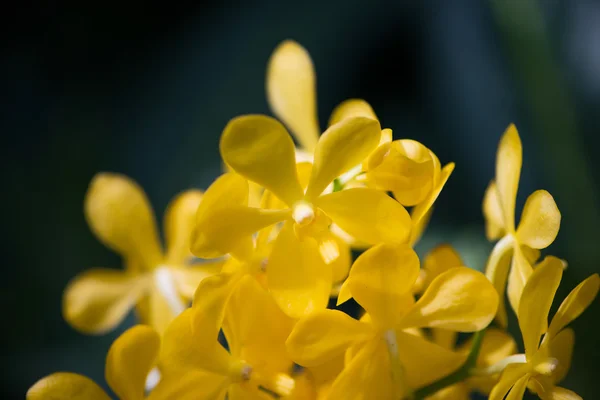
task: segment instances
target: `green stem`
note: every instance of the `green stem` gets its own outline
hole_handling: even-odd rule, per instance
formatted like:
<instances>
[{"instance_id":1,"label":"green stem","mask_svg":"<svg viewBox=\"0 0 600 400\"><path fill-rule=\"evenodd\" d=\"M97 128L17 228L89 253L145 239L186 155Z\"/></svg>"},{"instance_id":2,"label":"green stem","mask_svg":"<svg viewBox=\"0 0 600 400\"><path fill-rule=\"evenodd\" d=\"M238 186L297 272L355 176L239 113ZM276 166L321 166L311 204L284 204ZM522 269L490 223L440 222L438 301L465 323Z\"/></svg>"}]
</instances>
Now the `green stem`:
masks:
<instances>
[{"instance_id":1,"label":"green stem","mask_svg":"<svg viewBox=\"0 0 600 400\"><path fill-rule=\"evenodd\" d=\"M419 389L414 392L414 399L417 400L423 399L447 387L464 380L470 376L470 370L474 368L480 351L483 338L484 337L485 329L476 332L473 337L473 343L469 354L464 364L459 369L443 378L426 386Z\"/></svg>"}]
</instances>

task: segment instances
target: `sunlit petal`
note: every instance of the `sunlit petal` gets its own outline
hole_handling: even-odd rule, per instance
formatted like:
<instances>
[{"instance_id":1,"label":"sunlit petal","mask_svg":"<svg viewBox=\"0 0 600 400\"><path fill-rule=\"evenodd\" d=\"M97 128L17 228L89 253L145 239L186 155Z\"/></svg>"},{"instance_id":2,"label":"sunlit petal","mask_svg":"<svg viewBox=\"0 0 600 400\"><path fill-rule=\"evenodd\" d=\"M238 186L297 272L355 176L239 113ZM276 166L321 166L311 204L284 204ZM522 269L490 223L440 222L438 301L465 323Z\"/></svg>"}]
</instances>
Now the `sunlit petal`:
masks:
<instances>
[{"instance_id":1,"label":"sunlit petal","mask_svg":"<svg viewBox=\"0 0 600 400\"><path fill-rule=\"evenodd\" d=\"M192 326L193 311L188 309L175 318L164 333L160 357L161 368L168 374L180 374L194 370L201 370L224 376L231 376L239 363L218 343L217 339L211 340L212 334L204 334L202 330L203 326L198 324ZM214 328L207 323L206 327L209 332ZM195 328L195 333L191 328Z\"/></svg>"},{"instance_id":2,"label":"sunlit petal","mask_svg":"<svg viewBox=\"0 0 600 400\"><path fill-rule=\"evenodd\" d=\"M153 329L145 325L137 325L124 332L120 337L115 340L110 348L106 359L105 378L110 387L119 398L130 400L140 400L144 398L146 377L156 363L159 353L161 343L159 334Z\"/></svg>"},{"instance_id":3,"label":"sunlit petal","mask_svg":"<svg viewBox=\"0 0 600 400\"><path fill-rule=\"evenodd\" d=\"M439 178L436 180L434 180L434 186L425 199L414 207L411 213L411 217L415 224L418 224L422 218L424 218L430 210L434 204L446 183L453 171L455 167L455 163L447 163L441 170Z\"/></svg>"},{"instance_id":4,"label":"sunlit petal","mask_svg":"<svg viewBox=\"0 0 600 400\"><path fill-rule=\"evenodd\" d=\"M204 279L220 272L225 261L220 260L218 261L208 261L186 267L171 267L169 270L175 282L179 294L187 299L191 299L193 296L200 282Z\"/></svg>"},{"instance_id":5,"label":"sunlit petal","mask_svg":"<svg viewBox=\"0 0 600 400\"><path fill-rule=\"evenodd\" d=\"M108 173L100 173L93 178L86 194L84 208L86 219L93 233L108 247L118 252L128 260L132 259L133 265L145 269L151 268L159 264L162 259L162 252L159 241L154 213L144 192L138 184L124 175Z\"/></svg>"},{"instance_id":6,"label":"sunlit petal","mask_svg":"<svg viewBox=\"0 0 600 400\"><path fill-rule=\"evenodd\" d=\"M110 400L110 398L95 382L88 378L79 374L63 372L58 372L45 377L36 382L27 392L26 396L26 400Z\"/></svg>"},{"instance_id":7,"label":"sunlit petal","mask_svg":"<svg viewBox=\"0 0 600 400\"><path fill-rule=\"evenodd\" d=\"M169 205L165 214L164 226L167 252L166 259L166 264L183 264L193 256L190 250L190 238L195 226L198 207L202 199L202 192L198 190L189 190L178 195Z\"/></svg>"},{"instance_id":8,"label":"sunlit petal","mask_svg":"<svg viewBox=\"0 0 600 400\"><path fill-rule=\"evenodd\" d=\"M77 329L86 333L99 334L104 333L116 327L125 317L149 287L148 281L142 277L118 270L97 268L85 271L73 279L66 288L63 299L63 315L67 322Z\"/></svg>"},{"instance_id":9,"label":"sunlit petal","mask_svg":"<svg viewBox=\"0 0 600 400\"><path fill-rule=\"evenodd\" d=\"M527 375L531 368L528 364L509 364L504 370L498 382L491 392L488 400L503 400L508 392L514 386L517 381Z\"/></svg>"},{"instance_id":10,"label":"sunlit petal","mask_svg":"<svg viewBox=\"0 0 600 400\"><path fill-rule=\"evenodd\" d=\"M401 326L406 328L411 327L436 327L464 332L473 332L485 328L491 321L496 313L498 305L498 296L494 288L484 275L477 271L464 267L456 267L445 272L434 279L422 296L402 320Z\"/></svg>"},{"instance_id":11,"label":"sunlit petal","mask_svg":"<svg viewBox=\"0 0 600 400\"><path fill-rule=\"evenodd\" d=\"M497 318L498 323L503 327L507 327L507 315L505 303L505 298L506 286L512 257L513 243L511 237L507 236L496 243L488 259L485 272L487 277L495 287L499 297L499 304Z\"/></svg>"},{"instance_id":12,"label":"sunlit petal","mask_svg":"<svg viewBox=\"0 0 600 400\"><path fill-rule=\"evenodd\" d=\"M268 101L273 113L288 126L302 147L307 150L312 151L316 145L320 131L317 120L316 107L316 87L314 67L309 54L302 46L291 40L286 40L275 49L269 61L267 72L266 88Z\"/></svg>"},{"instance_id":13,"label":"sunlit petal","mask_svg":"<svg viewBox=\"0 0 600 400\"><path fill-rule=\"evenodd\" d=\"M304 195L297 176L294 143L282 124L272 118L261 115L247 115L234 118L228 124L222 134L220 144L220 149L223 160L235 171L239 174L271 191L280 199L290 206Z\"/></svg>"},{"instance_id":14,"label":"sunlit petal","mask_svg":"<svg viewBox=\"0 0 600 400\"><path fill-rule=\"evenodd\" d=\"M505 233L503 213L499 198L498 190L495 182L491 181L486 190L483 201L483 214L485 218L486 236L489 241L500 239Z\"/></svg>"},{"instance_id":15,"label":"sunlit petal","mask_svg":"<svg viewBox=\"0 0 600 400\"><path fill-rule=\"evenodd\" d=\"M466 355L448 350L421 337L404 332L396 331L397 337L398 351L401 362L404 367L408 385L413 388L418 388L433 382L447 375L457 369L466 360Z\"/></svg>"},{"instance_id":16,"label":"sunlit petal","mask_svg":"<svg viewBox=\"0 0 600 400\"><path fill-rule=\"evenodd\" d=\"M233 206L226 208L215 209L212 213L204 215L203 220L197 224L192 241L192 250L195 255L205 258L212 258L219 257L236 250L243 242L251 239L252 235L262 229L284 220L290 216L289 210L266 210L241 206Z\"/></svg>"},{"instance_id":17,"label":"sunlit petal","mask_svg":"<svg viewBox=\"0 0 600 400\"><path fill-rule=\"evenodd\" d=\"M506 400L522 400L524 395L527 388L527 384L530 376L527 374L516 381L509 393L506 397Z\"/></svg>"},{"instance_id":18,"label":"sunlit petal","mask_svg":"<svg viewBox=\"0 0 600 400\"><path fill-rule=\"evenodd\" d=\"M553 242L557 235L560 227L561 215L553 198L546 190L538 190L530 195L525 204L517 231L517 235L519 242L535 249L542 249L547 247Z\"/></svg>"},{"instance_id":19,"label":"sunlit petal","mask_svg":"<svg viewBox=\"0 0 600 400\"><path fill-rule=\"evenodd\" d=\"M377 116L370 105L365 100L359 99L348 99L339 104L332 113L329 120L328 126L334 125L342 120L354 117L363 117L378 120Z\"/></svg>"},{"instance_id":20,"label":"sunlit petal","mask_svg":"<svg viewBox=\"0 0 600 400\"><path fill-rule=\"evenodd\" d=\"M518 313L519 305L523 289L533 270L532 266L531 266L521 250L520 246L515 245L512 258L510 272L508 277L507 292L509 301L514 311Z\"/></svg>"},{"instance_id":21,"label":"sunlit petal","mask_svg":"<svg viewBox=\"0 0 600 400\"><path fill-rule=\"evenodd\" d=\"M574 392L570 390L560 387L554 387L551 392L550 395L549 400L583 400L583 398Z\"/></svg>"},{"instance_id":22,"label":"sunlit petal","mask_svg":"<svg viewBox=\"0 0 600 400\"><path fill-rule=\"evenodd\" d=\"M262 288L256 280L250 276L246 276L240 283L230 298L228 302L223 329L232 355L247 361L252 365L260 363L262 371L283 372L291 368L292 362L286 352L285 342L292 329L294 321L283 313L279 308L268 291Z\"/></svg>"},{"instance_id":23,"label":"sunlit petal","mask_svg":"<svg viewBox=\"0 0 600 400\"><path fill-rule=\"evenodd\" d=\"M553 371L551 376L553 383L557 384L564 379L570 368L575 339L573 329L568 328L559 332L556 336L552 337L549 343L549 356L557 360L558 362L554 371Z\"/></svg>"},{"instance_id":24,"label":"sunlit petal","mask_svg":"<svg viewBox=\"0 0 600 400\"><path fill-rule=\"evenodd\" d=\"M327 305L332 285L332 275L331 266L325 264L320 254L316 241L310 238L300 241L293 232L292 224L287 223L281 231L273 245L273 249L267 265L267 277L270 290L276 302L286 314L294 318L299 318L319 309L324 309Z\"/></svg>"},{"instance_id":25,"label":"sunlit petal","mask_svg":"<svg viewBox=\"0 0 600 400\"><path fill-rule=\"evenodd\" d=\"M165 376L151 392L146 400L169 400L173 399L182 400L224 400L226 389L230 385L230 381L227 377L203 371L192 370L181 374L176 374Z\"/></svg>"},{"instance_id":26,"label":"sunlit petal","mask_svg":"<svg viewBox=\"0 0 600 400\"><path fill-rule=\"evenodd\" d=\"M442 273L454 267L464 266L464 263L455 249L448 244L442 244L430 251L425 258L423 264L423 269L420 278L419 286L421 286L423 290L428 287L431 281Z\"/></svg>"},{"instance_id":27,"label":"sunlit petal","mask_svg":"<svg viewBox=\"0 0 600 400\"><path fill-rule=\"evenodd\" d=\"M339 356L352 344L364 341L374 334L372 328L367 324L354 319L339 310L321 310L313 313L299 321L294 328L286 343L287 349L293 360L300 365L307 367L315 367L325 363Z\"/></svg>"},{"instance_id":28,"label":"sunlit petal","mask_svg":"<svg viewBox=\"0 0 600 400\"><path fill-rule=\"evenodd\" d=\"M358 257L353 266L346 282L353 297L369 314L375 323L379 326L387 328L395 327L409 307L413 304L411 289L419 273L419 260L415 252L407 245L392 245L380 244L366 251Z\"/></svg>"},{"instance_id":29,"label":"sunlit petal","mask_svg":"<svg viewBox=\"0 0 600 400\"><path fill-rule=\"evenodd\" d=\"M520 138L517 130L514 124L510 124L504 133L499 144L496 159L496 183L499 196L499 201L503 211L503 218L505 230L510 233L514 231L515 205L520 176L522 163L522 147Z\"/></svg>"},{"instance_id":30,"label":"sunlit petal","mask_svg":"<svg viewBox=\"0 0 600 400\"><path fill-rule=\"evenodd\" d=\"M367 178L372 185L381 190L392 191L396 199L403 205L412 206L424 201L433 188L434 182L434 164L430 150L416 140L402 139L381 146L369 157Z\"/></svg>"},{"instance_id":31,"label":"sunlit petal","mask_svg":"<svg viewBox=\"0 0 600 400\"><path fill-rule=\"evenodd\" d=\"M562 277L562 265L559 259L548 255L543 262L538 265L529 278L523 290L519 306L518 313L519 325L522 333L526 354L529 360L533 356L538 349L539 343L541 336L545 331L547 324L549 311L557 289Z\"/></svg>"},{"instance_id":32,"label":"sunlit petal","mask_svg":"<svg viewBox=\"0 0 600 400\"><path fill-rule=\"evenodd\" d=\"M394 393L394 385L390 371L390 364L384 340L372 340L366 344L343 370L333 383L330 389L328 399L360 400L379 399L401 398L404 393Z\"/></svg>"},{"instance_id":33,"label":"sunlit petal","mask_svg":"<svg viewBox=\"0 0 600 400\"><path fill-rule=\"evenodd\" d=\"M360 164L378 145L381 131L378 121L362 117L354 117L342 121L328 128L320 138L315 151L313 167L306 193L307 198L314 199L319 196L330 183L341 174Z\"/></svg>"},{"instance_id":34,"label":"sunlit petal","mask_svg":"<svg viewBox=\"0 0 600 400\"><path fill-rule=\"evenodd\" d=\"M591 303L597 295L600 287L600 276L596 273L586 279L573 289L561 304L558 310L552 319L549 330L549 337L555 336L561 330L580 315Z\"/></svg>"},{"instance_id":35,"label":"sunlit petal","mask_svg":"<svg viewBox=\"0 0 600 400\"><path fill-rule=\"evenodd\" d=\"M408 240L412 223L409 215L404 207L384 193L372 189L362 188L355 188L332 193L319 198L317 204L338 226L358 240L373 244L382 243L393 243L397 244L404 243Z\"/></svg>"}]
</instances>

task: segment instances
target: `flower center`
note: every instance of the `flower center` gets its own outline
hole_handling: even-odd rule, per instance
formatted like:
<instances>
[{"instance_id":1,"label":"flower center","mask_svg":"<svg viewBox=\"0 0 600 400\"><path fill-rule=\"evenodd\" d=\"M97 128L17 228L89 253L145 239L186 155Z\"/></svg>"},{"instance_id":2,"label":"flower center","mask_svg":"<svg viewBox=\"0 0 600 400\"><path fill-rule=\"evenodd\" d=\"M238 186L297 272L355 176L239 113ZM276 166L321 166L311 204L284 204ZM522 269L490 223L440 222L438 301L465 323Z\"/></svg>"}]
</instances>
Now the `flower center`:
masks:
<instances>
[{"instance_id":1,"label":"flower center","mask_svg":"<svg viewBox=\"0 0 600 400\"><path fill-rule=\"evenodd\" d=\"M310 203L303 201L299 201L293 206L292 217L297 224L303 227L308 225L314 220L315 216L315 212L313 207Z\"/></svg>"}]
</instances>

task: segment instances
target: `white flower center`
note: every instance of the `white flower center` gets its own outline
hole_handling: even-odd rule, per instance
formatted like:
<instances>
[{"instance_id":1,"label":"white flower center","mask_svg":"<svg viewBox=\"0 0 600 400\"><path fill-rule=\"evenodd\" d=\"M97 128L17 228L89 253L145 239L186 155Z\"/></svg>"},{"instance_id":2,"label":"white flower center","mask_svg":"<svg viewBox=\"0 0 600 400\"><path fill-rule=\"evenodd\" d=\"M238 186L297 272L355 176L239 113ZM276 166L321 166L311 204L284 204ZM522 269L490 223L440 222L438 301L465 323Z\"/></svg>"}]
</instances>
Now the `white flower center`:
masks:
<instances>
[{"instance_id":1,"label":"white flower center","mask_svg":"<svg viewBox=\"0 0 600 400\"><path fill-rule=\"evenodd\" d=\"M177 315L184 311L187 307L182 300L176 288L176 285L172 274L167 266L159 266L154 272L154 280L155 286L168 303L174 315Z\"/></svg>"},{"instance_id":2,"label":"white flower center","mask_svg":"<svg viewBox=\"0 0 600 400\"><path fill-rule=\"evenodd\" d=\"M300 201L294 205L292 215L293 218L296 223L301 226L305 226L309 224L313 221L315 217L315 213L312 205L304 201Z\"/></svg>"}]
</instances>

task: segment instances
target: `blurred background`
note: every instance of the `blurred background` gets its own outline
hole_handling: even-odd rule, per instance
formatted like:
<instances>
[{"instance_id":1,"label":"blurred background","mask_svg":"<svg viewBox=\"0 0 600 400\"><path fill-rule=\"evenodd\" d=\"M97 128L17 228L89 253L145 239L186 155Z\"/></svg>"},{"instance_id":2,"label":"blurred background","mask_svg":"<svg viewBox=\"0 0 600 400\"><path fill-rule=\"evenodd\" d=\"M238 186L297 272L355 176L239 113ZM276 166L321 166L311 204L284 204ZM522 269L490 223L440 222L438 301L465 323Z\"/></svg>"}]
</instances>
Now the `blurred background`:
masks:
<instances>
[{"instance_id":1,"label":"blurred background","mask_svg":"<svg viewBox=\"0 0 600 400\"><path fill-rule=\"evenodd\" d=\"M598 137L600 117L600 2L588 0L406 1L310 1L285 3L273 0L249 2L209 1L195 5L173 4L156 6L137 0L112 4L42 2L4 15L8 31L0 65L4 102L2 121L3 144L4 241L0 300L3 310L1 399L23 398L27 388L39 378L55 371L75 371L103 383L104 356L111 342L135 320L132 316L118 331L99 337L82 336L66 325L61 316L61 292L71 277L92 266L119 266L121 262L92 236L83 217L83 198L89 182L97 171L121 172L135 179L144 187L160 219L171 197L190 187L206 188L221 171L217 144L221 131L230 118L245 113L269 113L263 84L267 60L278 43L290 37L309 50L317 72L318 112L323 127L333 107L346 98L363 98L372 104L384 127L393 128L395 138L414 138L434 150L443 163L454 161L458 165L436 206L431 225L418 250L422 252L443 241L455 244L471 267L482 269L492 245L485 240L481 203L485 188L494 175L495 153L500 136L511 121L517 124L524 144L524 160L517 206L518 214L527 196L537 188L551 191L563 215L561 230L549 253L570 261L553 309L578 282L598 270L600 258L600 223ZM577 336L573 366L564 385L586 398L598 398L600 306L598 299L574 325Z\"/></svg>"}]
</instances>

